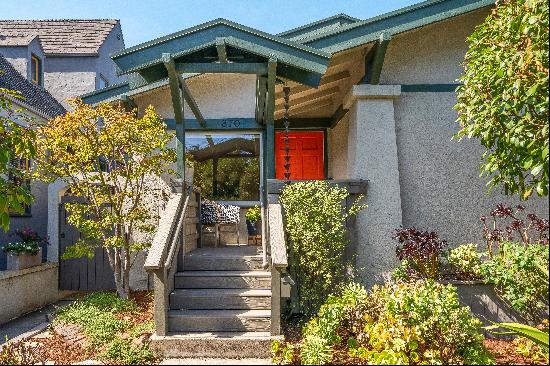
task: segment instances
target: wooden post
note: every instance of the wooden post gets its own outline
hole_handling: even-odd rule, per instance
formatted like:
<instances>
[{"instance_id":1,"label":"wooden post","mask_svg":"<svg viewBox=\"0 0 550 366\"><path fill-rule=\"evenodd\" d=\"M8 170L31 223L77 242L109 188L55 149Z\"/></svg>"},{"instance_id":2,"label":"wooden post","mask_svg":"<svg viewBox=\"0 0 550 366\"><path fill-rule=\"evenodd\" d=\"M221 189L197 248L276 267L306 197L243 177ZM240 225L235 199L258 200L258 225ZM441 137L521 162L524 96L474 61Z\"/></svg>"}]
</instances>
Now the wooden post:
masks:
<instances>
[{"instance_id":1,"label":"wooden post","mask_svg":"<svg viewBox=\"0 0 550 366\"><path fill-rule=\"evenodd\" d=\"M176 71L175 63L170 53L163 53L162 58L164 65L168 72L170 89L174 113L176 136L176 144L177 166L176 172L179 178L182 182L182 190L183 188L183 183L185 179L185 131L184 108L181 85L181 82Z\"/></svg>"},{"instance_id":2,"label":"wooden post","mask_svg":"<svg viewBox=\"0 0 550 366\"><path fill-rule=\"evenodd\" d=\"M166 276L166 272L164 268L158 270L153 272L154 290L154 316L156 331L157 336L165 336L168 331L168 296Z\"/></svg>"},{"instance_id":3,"label":"wooden post","mask_svg":"<svg viewBox=\"0 0 550 366\"><path fill-rule=\"evenodd\" d=\"M271 294L272 292L271 301L271 335L281 335L281 274L279 271L279 269L272 266L271 273Z\"/></svg>"}]
</instances>

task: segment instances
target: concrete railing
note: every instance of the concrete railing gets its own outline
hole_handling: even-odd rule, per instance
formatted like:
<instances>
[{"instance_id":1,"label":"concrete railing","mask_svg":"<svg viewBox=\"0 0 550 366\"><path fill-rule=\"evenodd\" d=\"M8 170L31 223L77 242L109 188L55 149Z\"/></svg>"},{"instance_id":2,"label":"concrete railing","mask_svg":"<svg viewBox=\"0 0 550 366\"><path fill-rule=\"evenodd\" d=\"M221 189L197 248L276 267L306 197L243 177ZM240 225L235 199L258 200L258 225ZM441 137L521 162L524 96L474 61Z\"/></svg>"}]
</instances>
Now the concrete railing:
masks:
<instances>
[{"instance_id":1,"label":"concrete railing","mask_svg":"<svg viewBox=\"0 0 550 366\"><path fill-rule=\"evenodd\" d=\"M168 320L169 296L174 288L174 277L175 273L178 269L178 262L182 263L185 250L186 240L186 216L193 194L199 194L194 192L192 187L187 187L186 193L174 193L168 201L159 221L158 228L144 265L145 269L153 275L154 295L154 316L157 335L165 336L168 331Z\"/></svg>"}]
</instances>

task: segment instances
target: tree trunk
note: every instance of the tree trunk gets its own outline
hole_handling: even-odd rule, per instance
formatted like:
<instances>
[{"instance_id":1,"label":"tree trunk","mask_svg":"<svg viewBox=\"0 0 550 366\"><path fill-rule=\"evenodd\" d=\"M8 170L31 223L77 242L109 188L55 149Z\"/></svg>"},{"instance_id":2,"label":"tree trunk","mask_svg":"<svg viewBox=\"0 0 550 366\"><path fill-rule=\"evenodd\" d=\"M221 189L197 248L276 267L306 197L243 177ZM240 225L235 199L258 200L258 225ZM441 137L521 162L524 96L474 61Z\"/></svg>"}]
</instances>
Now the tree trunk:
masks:
<instances>
[{"instance_id":1,"label":"tree trunk","mask_svg":"<svg viewBox=\"0 0 550 366\"><path fill-rule=\"evenodd\" d=\"M114 275L115 283L117 294L121 299L127 299L128 295L124 288L123 279L121 276L122 264L123 266L122 259L122 255L120 248L114 248L115 256L115 265L113 269Z\"/></svg>"}]
</instances>

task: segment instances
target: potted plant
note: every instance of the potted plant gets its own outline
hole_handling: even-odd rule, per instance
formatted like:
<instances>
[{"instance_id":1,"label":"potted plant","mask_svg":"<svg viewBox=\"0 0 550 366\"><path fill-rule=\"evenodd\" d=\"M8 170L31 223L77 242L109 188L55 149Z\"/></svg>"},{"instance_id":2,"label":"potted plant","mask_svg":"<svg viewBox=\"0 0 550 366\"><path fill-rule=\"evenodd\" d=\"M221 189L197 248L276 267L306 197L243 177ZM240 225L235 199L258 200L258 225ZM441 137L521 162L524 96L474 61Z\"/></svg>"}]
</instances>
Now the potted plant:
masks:
<instances>
[{"instance_id":1,"label":"potted plant","mask_svg":"<svg viewBox=\"0 0 550 366\"><path fill-rule=\"evenodd\" d=\"M20 230L16 230L15 235L21 239L17 242L9 243L2 248L7 254L7 270L19 270L39 265L42 263L42 249L41 245L47 244L47 240L39 236L37 232L27 227Z\"/></svg>"},{"instance_id":2,"label":"potted plant","mask_svg":"<svg viewBox=\"0 0 550 366\"><path fill-rule=\"evenodd\" d=\"M258 223L261 218L261 211L259 206L255 206L255 207L248 209L245 215L246 219L248 233L251 237L252 236L258 235Z\"/></svg>"}]
</instances>

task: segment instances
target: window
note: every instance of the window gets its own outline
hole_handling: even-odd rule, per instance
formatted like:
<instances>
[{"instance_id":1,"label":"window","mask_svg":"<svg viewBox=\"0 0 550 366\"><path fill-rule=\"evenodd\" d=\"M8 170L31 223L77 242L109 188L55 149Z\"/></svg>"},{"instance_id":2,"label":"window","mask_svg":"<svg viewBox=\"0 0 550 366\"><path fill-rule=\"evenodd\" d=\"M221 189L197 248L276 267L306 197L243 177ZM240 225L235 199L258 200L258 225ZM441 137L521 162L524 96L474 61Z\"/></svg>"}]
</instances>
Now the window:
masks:
<instances>
[{"instance_id":1,"label":"window","mask_svg":"<svg viewBox=\"0 0 550 366\"><path fill-rule=\"evenodd\" d=\"M97 82L97 89L101 89L105 88L109 86L109 82L108 81L103 75L99 74Z\"/></svg>"},{"instance_id":2,"label":"window","mask_svg":"<svg viewBox=\"0 0 550 366\"><path fill-rule=\"evenodd\" d=\"M31 82L38 85L42 85L42 70L41 59L37 56L33 54L31 56Z\"/></svg>"},{"instance_id":3,"label":"window","mask_svg":"<svg viewBox=\"0 0 550 366\"><path fill-rule=\"evenodd\" d=\"M186 151L187 159L194 161L194 172L193 177L194 185L200 188L202 196L211 200L234 201L258 201L260 197L260 134L232 134L228 133L196 134L186 134Z\"/></svg>"},{"instance_id":4,"label":"window","mask_svg":"<svg viewBox=\"0 0 550 366\"><path fill-rule=\"evenodd\" d=\"M16 172L28 172L30 168L30 163L29 159L23 158L17 158L11 160L11 167L9 171L9 180L15 184L20 185L25 185L29 192L31 188L30 185L30 179L24 179L17 175L16 176ZM13 216L31 216L31 205L25 205L23 214L16 212L11 212L10 215Z\"/></svg>"}]
</instances>

